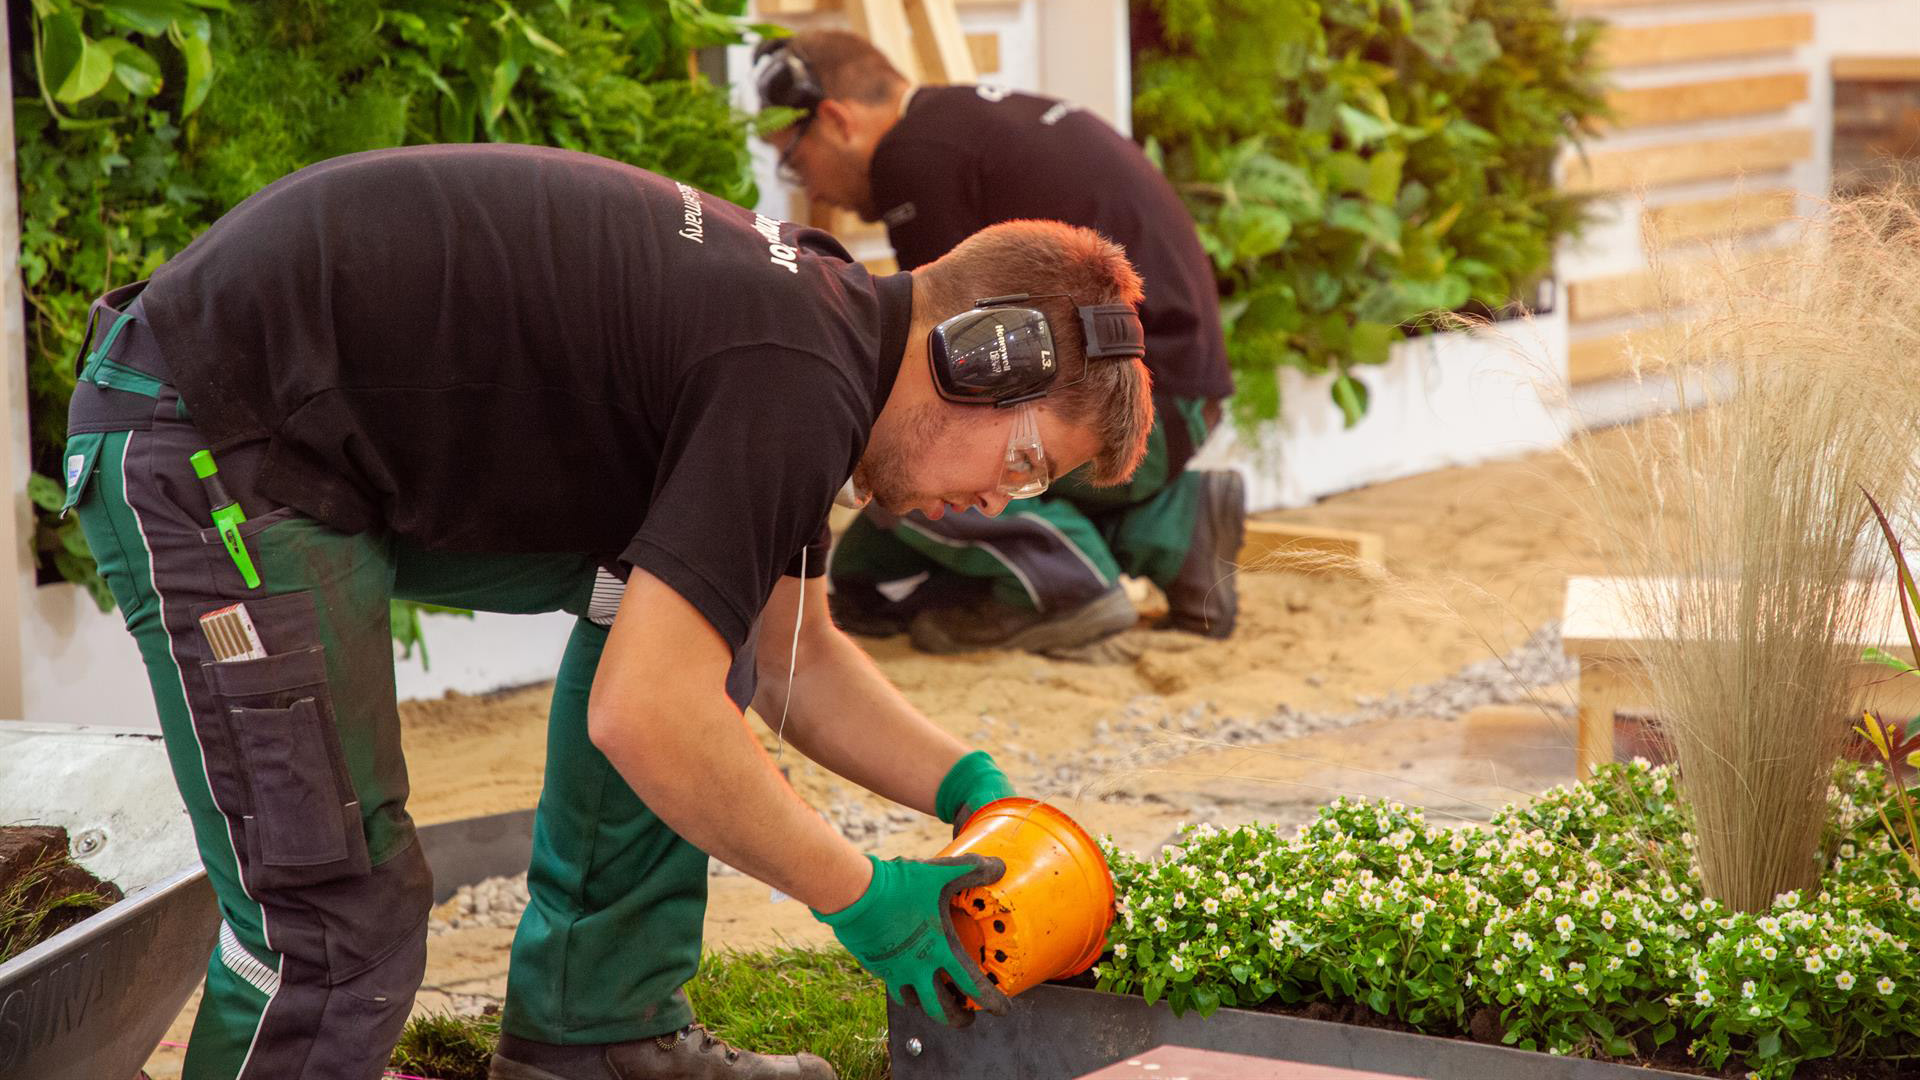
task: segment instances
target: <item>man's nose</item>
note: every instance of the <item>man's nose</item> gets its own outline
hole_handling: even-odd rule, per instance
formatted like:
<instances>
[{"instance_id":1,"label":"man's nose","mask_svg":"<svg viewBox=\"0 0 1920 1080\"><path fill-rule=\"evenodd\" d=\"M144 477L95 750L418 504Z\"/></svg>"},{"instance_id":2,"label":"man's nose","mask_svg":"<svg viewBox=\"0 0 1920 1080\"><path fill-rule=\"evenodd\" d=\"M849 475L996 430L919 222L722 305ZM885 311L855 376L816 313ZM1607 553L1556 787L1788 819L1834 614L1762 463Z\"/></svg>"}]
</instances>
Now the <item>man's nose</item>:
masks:
<instances>
[{"instance_id":1,"label":"man's nose","mask_svg":"<svg viewBox=\"0 0 1920 1080\"><path fill-rule=\"evenodd\" d=\"M989 494L976 495L976 508L988 517L997 517L1011 501L1004 493L996 492Z\"/></svg>"}]
</instances>

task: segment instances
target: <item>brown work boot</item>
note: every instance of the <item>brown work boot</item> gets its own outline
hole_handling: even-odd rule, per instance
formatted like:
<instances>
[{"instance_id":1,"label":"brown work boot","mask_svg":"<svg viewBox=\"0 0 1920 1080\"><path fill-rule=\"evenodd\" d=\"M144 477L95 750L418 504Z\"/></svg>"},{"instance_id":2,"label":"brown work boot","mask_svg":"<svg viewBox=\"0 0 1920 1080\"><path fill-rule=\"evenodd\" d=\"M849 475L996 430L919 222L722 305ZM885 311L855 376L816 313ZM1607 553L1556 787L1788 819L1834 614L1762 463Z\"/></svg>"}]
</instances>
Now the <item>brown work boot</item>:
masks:
<instances>
[{"instance_id":1,"label":"brown work boot","mask_svg":"<svg viewBox=\"0 0 1920 1080\"><path fill-rule=\"evenodd\" d=\"M622 1043L592 1046L566 1046L532 1041L503 1033L489 1070L489 1080L837 1080L837 1074L827 1062L815 1055L765 1056L734 1048L696 1023L675 1033Z\"/></svg>"},{"instance_id":2,"label":"brown work boot","mask_svg":"<svg viewBox=\"0 0 1920 1080\"><path fill-rule=\"evenodd\" d=\"M1237 615L1237 559L1245 534L1245 495L1243 479L1237 471L1201 471L1201 492L1189 552L1174 580L1166 588L1170 611L1160 625L1224 640L1231 635Z\"/></svg>"},{"instance_id":3,"label":"brown work boot","mask_svg":"<svg viewBox=\"0 0 1920 1080\"><path fill-rule=\"evenodd\" d=\"M1122 588L1116 586L1070 610L1049 614L1014 607L988 598L969 605L928 610L913 618L909 630L913 646L925 652L949 654L996 648L1021 649L1038 652L1084 645L1136 625L1139 615Z\"/></svg>"}]
</instances>

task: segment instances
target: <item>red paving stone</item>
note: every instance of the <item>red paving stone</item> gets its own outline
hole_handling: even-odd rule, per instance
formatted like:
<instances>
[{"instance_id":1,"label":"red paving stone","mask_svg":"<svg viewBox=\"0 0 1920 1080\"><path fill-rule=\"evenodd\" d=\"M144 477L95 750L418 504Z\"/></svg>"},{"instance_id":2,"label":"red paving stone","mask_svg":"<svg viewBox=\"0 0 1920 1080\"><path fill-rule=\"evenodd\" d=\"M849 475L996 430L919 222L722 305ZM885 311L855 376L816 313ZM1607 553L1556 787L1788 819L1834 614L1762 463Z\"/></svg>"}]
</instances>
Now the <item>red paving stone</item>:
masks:
<instances>
[{"instance_id":1,"label":"red paving stone","mask_svg":"<svg viewBox=\"0 0 1920 1080\"><path fill-rule=\"evenodd\" d=\"M1078 1080L1405 1080L1385 1074L1282 1061L1176 1046L1161 1046L1085 1075Z\"/></svg>"}]
</instances>

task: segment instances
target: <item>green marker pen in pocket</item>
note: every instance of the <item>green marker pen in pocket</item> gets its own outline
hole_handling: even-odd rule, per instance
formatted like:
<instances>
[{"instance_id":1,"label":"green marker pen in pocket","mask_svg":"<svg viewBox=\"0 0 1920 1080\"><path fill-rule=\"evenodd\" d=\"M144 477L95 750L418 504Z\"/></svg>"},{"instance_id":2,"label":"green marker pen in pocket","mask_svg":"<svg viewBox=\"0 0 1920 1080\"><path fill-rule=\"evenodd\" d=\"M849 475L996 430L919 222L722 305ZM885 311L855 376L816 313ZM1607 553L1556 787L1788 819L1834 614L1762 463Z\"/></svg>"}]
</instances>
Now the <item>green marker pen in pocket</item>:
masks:
<instances>
[{"instance_id":1,"label":"green marker pen in pocket","mask_svg":"<svg viewBox=\"0 0 1920 1080\"><path fill-rule=\"evenodd\" d=\"M226 549L248 588L258 588L261 582L239 529L247 519L239 503L229 496L218 476L218 469L209 450L201 450L190 456L190 461L205 490L212 508L211 517Z\"/></svg>"}]
</instances>

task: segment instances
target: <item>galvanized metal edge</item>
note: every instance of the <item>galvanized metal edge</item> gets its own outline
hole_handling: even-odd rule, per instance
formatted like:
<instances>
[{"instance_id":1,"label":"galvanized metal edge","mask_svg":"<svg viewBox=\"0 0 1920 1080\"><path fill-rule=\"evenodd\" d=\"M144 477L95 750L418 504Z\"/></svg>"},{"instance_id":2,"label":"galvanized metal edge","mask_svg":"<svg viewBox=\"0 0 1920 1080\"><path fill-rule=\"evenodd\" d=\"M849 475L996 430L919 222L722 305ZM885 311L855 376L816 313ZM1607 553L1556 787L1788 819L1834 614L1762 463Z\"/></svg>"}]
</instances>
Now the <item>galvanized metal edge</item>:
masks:
<instances>
[{"instance_id":1,"label":"galvanized metal edge","mask_svg":"<svg viewBox=\"0 0 1920 1080\"><path fill-rule=\"evenodd\" d=\"M435 905L446 901L461 886L496 877L516 875L526 870L531 856L534 810L524 809L418 827L417 834L433 876Z\"/></svg>"},{"instance_id":2,"label":"galvanized metal edge","mask_svg":"<svg viewBox=\"0 0 1920 1080\"><path fill-rule=\"evenodd\" d=\"M1431 1080L1698 1080L1685 1074L1525 1051L1465 1041L1236 1009L1222 1009L1205 1019L1191 1013L1177 1018L1164 1003L1149 1006L1141 997L1044 984L1018 995L1007 1017L981 1016L971 1027L959 1031L932 1022L918 1010L889 1004L890 1043L893 1080L1070 1080L1158 1046L1174 1045Z\"/></svg>"}]
</instances>

